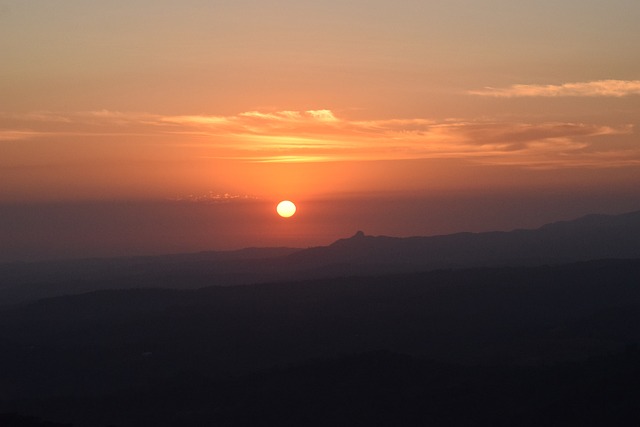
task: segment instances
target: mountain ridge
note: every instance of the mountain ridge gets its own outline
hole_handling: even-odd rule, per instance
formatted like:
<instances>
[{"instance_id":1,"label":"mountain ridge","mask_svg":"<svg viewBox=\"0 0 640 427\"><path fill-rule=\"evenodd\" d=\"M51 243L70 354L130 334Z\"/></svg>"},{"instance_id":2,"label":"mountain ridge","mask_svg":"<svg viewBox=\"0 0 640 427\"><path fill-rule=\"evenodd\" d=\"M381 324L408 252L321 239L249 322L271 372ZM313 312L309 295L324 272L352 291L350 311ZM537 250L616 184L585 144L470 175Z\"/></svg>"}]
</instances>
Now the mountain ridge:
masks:
<instances>
[{"instance_id":1,"label":"mountain ridge","mask_svg":"<svg viewBox=\"0 0 640 427\"><path fill-rule=\"evenodd\" d=\"M492 265L508 265L512 264L531 265L549 262L567 262L603 258L633 258L640 255L640 211L617 215L587 215L571 221L560 221L544 225L536 229L518 229L510 231L497 231L476 233L464 232L444 235L407 237L369 236L359 232L347 239L340 239L328 246L313 248L290 254L288 258L299 262L310 261L308 254L312 257L321 256L358 262L364 259L371 263L388 262L393 261L404 264L417 264L427 268L449 268Z\"/></svg>"},{"instance_id":2,"label":"mountain ridge","mask_svg":"<svg viewBox=\"0 0 640 427\"><path fill-rule=\"evenodd\" d=\"M225 286L295 280L464 268L502 266L530 266L618 258L623 259L640 258L640 210L618 215L591 214L569 221L560 221L544 225L536 229L522 229L476 233L466 232L445 235L402 237L370 236L359 230L349 238L339 239L329 245L306 248L248 248L236 251L208 252L141 257L80 260L74 261L0 265L0 301L6 304L63 294L80 293L98 289L160 287L183 289L210 286Z\"/></svg>"}]
</instances>

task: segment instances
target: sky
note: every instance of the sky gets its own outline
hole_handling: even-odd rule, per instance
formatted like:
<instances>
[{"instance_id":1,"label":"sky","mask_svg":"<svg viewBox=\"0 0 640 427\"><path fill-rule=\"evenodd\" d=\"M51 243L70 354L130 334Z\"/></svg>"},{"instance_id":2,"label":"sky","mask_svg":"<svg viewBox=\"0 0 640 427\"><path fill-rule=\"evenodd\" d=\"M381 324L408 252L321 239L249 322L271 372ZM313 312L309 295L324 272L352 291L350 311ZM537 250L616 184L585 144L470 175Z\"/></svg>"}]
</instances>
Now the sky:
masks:
<instances>
[{"instance_id":1,"label":"sky","mask_svg":"<svg viewBox=\"0 0 640 427\"><path fill-rule=\"evenodd\" d=\"M326 0L322 2L301 0L127 0L0 0L0 261L86 256L106 256L262 246L327 244L361 229L366 233L407 236L528 227L590 213L616 213L640 209L640 48L640 3L636 0L402 0ZM299 213L286 221L275 216L275 204L284 198L296 201Z\"/></svg>"}]
</instances>

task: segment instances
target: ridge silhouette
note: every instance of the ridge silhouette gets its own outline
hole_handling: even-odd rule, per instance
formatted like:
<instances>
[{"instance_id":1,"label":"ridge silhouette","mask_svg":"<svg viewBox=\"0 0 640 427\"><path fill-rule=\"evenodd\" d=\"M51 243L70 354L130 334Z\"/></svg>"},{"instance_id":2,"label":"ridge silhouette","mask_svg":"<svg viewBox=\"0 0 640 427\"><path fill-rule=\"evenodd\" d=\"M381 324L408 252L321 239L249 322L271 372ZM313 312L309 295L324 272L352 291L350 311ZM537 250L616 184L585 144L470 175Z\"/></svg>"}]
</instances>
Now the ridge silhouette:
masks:
<instances>
[{"instance_id":1,"label":"ridge silhouette","mask_svg":"<svg viewBox=\"0 0 640 427\"><path fill-rule=\"evenodd\" d=\"M5 304L64 294L82 293L90 290L120 288L161 287L185 289L215 285L224 286L292 280L413 272L456 268L547 265L603 259L625 259L640 258L640 211L617 215L588 215L574 220L554 222L538 228L476 233L464 232L455 234L418 237L369 236L360 230L350 237L337 240L329 245L304 249L290 248L251 248L227 252L207 252L158 256L5 264L0 266L0 298Z\"/></svg>"}]
</instances>

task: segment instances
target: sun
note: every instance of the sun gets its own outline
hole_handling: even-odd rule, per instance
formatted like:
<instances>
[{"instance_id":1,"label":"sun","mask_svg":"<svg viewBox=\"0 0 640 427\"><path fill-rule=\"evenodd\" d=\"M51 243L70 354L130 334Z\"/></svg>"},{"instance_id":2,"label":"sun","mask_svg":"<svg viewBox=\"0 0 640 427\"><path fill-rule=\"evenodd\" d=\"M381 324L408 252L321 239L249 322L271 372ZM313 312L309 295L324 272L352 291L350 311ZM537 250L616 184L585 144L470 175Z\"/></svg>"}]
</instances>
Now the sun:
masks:
<instances>
[{"instance_id":1,"label":"sun","mask_svg":"<svg viewBox=\"0 0 640 427\"><path fill-rule=\"evenodd\" d=\"M279 203L278 204L276 208L277 213L282 217L284 218L288 218L294 215L296 211L296 207L294 203L288 200L284 200Z\"/></svg>"}]
</instances>

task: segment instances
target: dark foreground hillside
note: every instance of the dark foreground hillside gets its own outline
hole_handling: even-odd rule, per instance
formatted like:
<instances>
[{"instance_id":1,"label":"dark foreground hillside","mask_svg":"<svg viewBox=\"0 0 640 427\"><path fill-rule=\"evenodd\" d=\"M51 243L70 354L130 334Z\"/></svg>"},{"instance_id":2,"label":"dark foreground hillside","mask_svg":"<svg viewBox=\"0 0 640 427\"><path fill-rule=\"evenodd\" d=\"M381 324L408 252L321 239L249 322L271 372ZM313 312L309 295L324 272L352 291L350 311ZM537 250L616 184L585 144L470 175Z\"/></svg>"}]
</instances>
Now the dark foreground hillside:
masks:
<instances>
[{"instance_id":1,"label":"dark foreground hillside","mask_svg":"<svg viewBox=\"0 0 640 427\"><path fill-rule=\"evenodd\" d=\"M471 367L439 363L386 352L373 352L277 368L263 372L218 380L190 374L164 379L101 396L87 396L12 402L14 409L75 421L74 425L167 426L442 426L637 426L640 418L638 382L640 378L640 353L633 348L623 353L578 363L531 367ZM23 424L30 426L58 426L63 424Z\"/></svg>"},{"instance_id":2,"label":"dark foreground hillside","mask_svg":"<svg viewBox=\"0 0 640 427\"><path fill-rule=\"evenodd\" d=\"M609 260L549 267L476 269L371 277L359 277L184 291L151 289L100 292L50 299L4 309L0 314L0 413L14 413L77 426L206 425L235 426L280 425L437 425L637 425L640 420L636 402L640 401L640 260Z\"/></svg>"}]
</instances>

